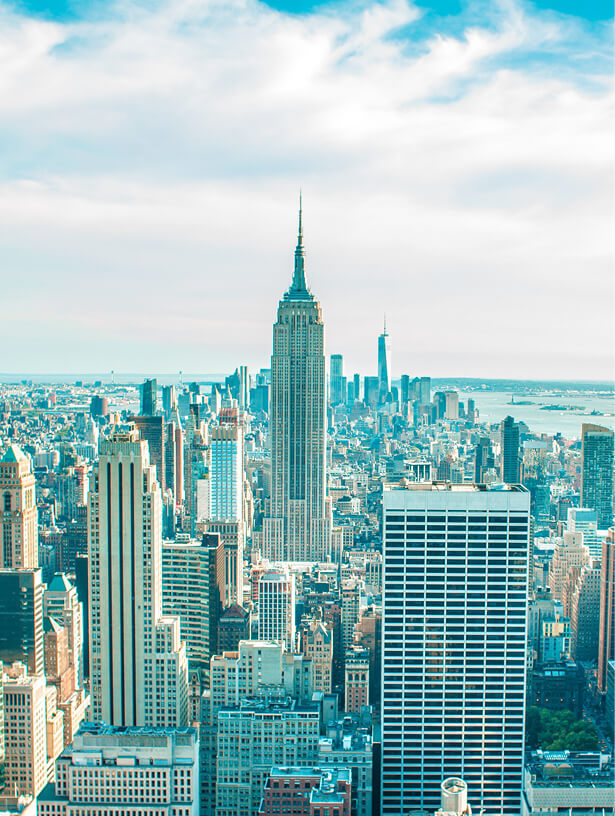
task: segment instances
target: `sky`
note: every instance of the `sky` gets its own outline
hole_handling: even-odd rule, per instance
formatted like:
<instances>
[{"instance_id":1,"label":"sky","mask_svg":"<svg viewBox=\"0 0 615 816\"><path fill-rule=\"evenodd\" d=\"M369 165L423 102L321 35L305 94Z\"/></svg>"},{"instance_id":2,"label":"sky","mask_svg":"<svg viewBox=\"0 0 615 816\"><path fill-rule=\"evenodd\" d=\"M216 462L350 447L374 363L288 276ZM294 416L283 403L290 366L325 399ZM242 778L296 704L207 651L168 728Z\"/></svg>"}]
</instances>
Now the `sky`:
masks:
<instances>
[{"instance_id":1,"label":"sky","mask_svg":"<svg viewBox=\"0 0 615 816\"><path fill-rule=\"evenodd\" d=\"M162 0L69 2L65 0L0 2L0 372L217 372L268 366L277 303L291 280L299 193L302 189L307 280L323 309L328 353L344 354L346 372L376 373L376 342L385 316L391 338L393 375L608 380L614 375L613 90L612 2L486 0L330 0Z\"/></svg>"}]
</instances>

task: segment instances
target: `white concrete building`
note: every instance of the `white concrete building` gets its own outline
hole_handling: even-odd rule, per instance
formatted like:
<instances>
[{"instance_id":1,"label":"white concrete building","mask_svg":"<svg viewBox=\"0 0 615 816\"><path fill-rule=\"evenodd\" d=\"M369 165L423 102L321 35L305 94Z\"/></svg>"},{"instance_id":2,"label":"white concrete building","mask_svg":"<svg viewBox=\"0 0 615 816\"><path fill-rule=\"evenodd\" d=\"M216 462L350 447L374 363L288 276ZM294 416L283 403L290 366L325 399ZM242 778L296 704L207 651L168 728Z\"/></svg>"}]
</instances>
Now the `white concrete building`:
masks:
<instances>
[{"instance_id":1,"label":"white concrete building","mask_svg":"<svg viewBox=\"0 0 615 816\"><path fill-rule=\"evenodd\" d=\"M5 785L8 790L16 790L18 794L36 796L53 777L55 760L62 750L64 729L63 714L56 708L56 689L52 686L47 686L43 675L28 675L25 665L16 663L5 672L2 678L2 686L4 714L4 743Z\"/></svg>"},{"instance_id":2,"label":"white concrete building","mask_svg":"<svg viewBox=\"0 0 615 816\"><path fill-rule=\"evenodd\" d=\"M179 618L162 615L162 510L160 488L156 478L156 468L150 464L147 442L140 440L137 431L129 426L101 443L99 464L94 476L89 498L88 531L90 584L90 670L93 717L115 726L181 727L188 722L188 676L185 644L180 641Z\"/></svg>"},{"instance_id":3,"label":"white concrete building","mask_svg":"<svg viewBox=\"0 0 615 816\"><path fill-rule=\"evenodd\" d=\"M55 786L51 783L40 795L38 801L38 816L153 816L195 816L199 813L198 784L199 773L198 734L194 728L169 729L132 727L119 729L100 724L83 724L76 736L72 746L64 750L57 761Z\"/></svg>"},{"instance_id":4,"label":"white concrete building","mask_svg":"<svg viewBox=\"0 0 615 816\"><path fill-rule=\"evenodd\" d=\"M474 802L489 813L519 814L522 779L526 658L526 622L530 493L518 484L487 488L483 485L434 483L430 484L384 485L384 548L382 716L382 815L391 816L420 809L435 810L439 806L441 779L452 775L466 780Z\"/></svg>"},{"instance_id":5,"label":"white concrete building","mask_svg":"<svg viewBox=\"0 0 615 816\"><path fill-rule=\"evenodd\" d=\"M271 569L263 574L259 582L258 615L258 640L272 641L284 643L287 651L293 652L295 648L295 575L290 573L286 567Z\"/></svg>"}]
</instances>

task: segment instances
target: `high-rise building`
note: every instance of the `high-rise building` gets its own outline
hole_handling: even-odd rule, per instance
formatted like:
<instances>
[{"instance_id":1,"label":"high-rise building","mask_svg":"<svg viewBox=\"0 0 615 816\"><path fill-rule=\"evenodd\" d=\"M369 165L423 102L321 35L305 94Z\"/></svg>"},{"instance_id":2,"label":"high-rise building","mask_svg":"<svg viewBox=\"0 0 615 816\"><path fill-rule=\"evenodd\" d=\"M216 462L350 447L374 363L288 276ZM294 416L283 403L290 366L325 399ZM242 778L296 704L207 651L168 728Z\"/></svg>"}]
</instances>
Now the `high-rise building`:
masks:
<instances>
[{"instance_id":1,"label":"high-rise building","mask_svg":"<svg viewBox=\"0 0 615 816\"><path fill-rule=\"evenodd\" d=\"M4 720L5 784L9 790L14 789L18 795L31 795L35 798L53 776L55 759L63 748L63 714L56 709L56 690L54 686L47 686L43 674L29 674L24 664L16 663L10 668L10 674L4 673L0 689L3 694Z\"/></svg>"},{"instance_id":2,"label":"high-rise building","mask_svg":"<svg viewBox=\"0 0 615 816\"><path fill-rule=\"evenodd\" d=\"M112 725L125 726L177 727L187 724L188 688L185 644L180 641L179 618L162 615L162 510L160 490L155 469L150 463L147 443L139 438L138 432L130 426L117 431L100 445L100 457L89 498L90 644L90 677L94 717Z\"/></svg>"},{"instance_id":3,"label":"high-rise building","mask_svg":"<svg viewBox=\"0 0 615 816\"><path fill-rule=\"evenodd\" d=\"M600 612L598 662L598 687L601 692L606 692L606 684L607 668L609 661L615 660L615 528L610 528L606 538L602 545L602 556L600 566L601 571L600 586Z\"/></svg>"},{"instance_id":4,"label":"high-rise building","mask_svg":"<svg viewBox=\"0 0 615 816\"><path fill-rule=\"evenodd\" d=\"M312 661L313 673L313 683L314 691L330 694L332 690L333 637L330 629L321 620L314 620L302 629L301 636L303 654Z\"/></svg>"},{"instance_id":5,"label":"high-rise building","mask_svg":"<svg viewBox=\"0 0 615 816\"><path fill-rule=\"evenodd\" d=\"M164 615L179 615L181 637L185 644L190 671L209 673L210 658L218 652L217 630L223 603L224 581L224 556L223 547L216 534L204 534L200 540L191 539L187 534L178 534L175 540L162 542L162 603Z\"/></svg>"},{"instance_id":6,"label":"high-rise building","mask_svg":"<svg viewBox=\"0 0 615 816\"><path fill-rule=\"evenodd\" d=\"M369 651L359 646L355 646L345 653L345 713L360 713L362 706L369 706L369 689L370 673L369 668L370 658Z\"/></svg>"},{"instance_id":7,"label":"high-rise building","mask_svg":"<svg viewBox=\"0 0 615 816\"><path fill-rule=\"evenodd\" d=\"M508 484L516 484L520 482L520 466L521 462L520 451L520 433L519 426L511 416L507 416L501 423L501 477L502 481Z\"/></svg>"},{"instance_id":8,"label":"high-rise building","mask_svg":"<svg viewBox=\"0 0 615 816\"><path fill-rule=\"evenodd\" d=\"M300 208L299 231L292 284L279 304L277 318L273 328L273 352L271 360L271 407L269 429L271 452L271 496L269 513L263 522L262 550L264 555L275 560L315 562L328 560L331 550L331 512L326 497L326 394L324 340L324 327L320 305L308 288L305 279L303 237Z\"/></svg>"},{"instance_id":9,"label":"high-rise building","mask_svg":"<svg viewBox=\"0 0 615 816\"><path fill-rule=\"evenodd\" d=\"M563 595L567 578L572 567L580 568L590 564L589 548L583 542L583 533L565 532L563 536L554 540L554 551L549 565L548 576L548 584L554 599L561 600Z\"/></svg>"},{"instance_id":10,"label":"high-rise building","mask_svg":"<svg viewBox=\"0 0 615 816\"><path fill-rule=\"evenodd\" d=\"M421 405L424 406L429 405L431 401L431 377L420 377L420 395L419 400Z\"/></svg>"},{"instance_id":11,"label":"high-rise building","mask_svg":"<svg viewBox=\"0 0 615 816\"><path fill-rule=\"evenodd\" d=\"M599 560L601 556L601 544L598 537L597 518L597 512L593 509L586 508L570 507L567 512L567 531L574 533L579 532L583 532L583 543L588 547L591 558Z\"/></svg>"},{"instance_id":12,"label":"high-rise building","mask_svg":"<svg viewBox=\"0 0 615 816\"><path fill-rule=\"evenodd\" d=\"M0 543L0 568L31 569L38 567L38 522L35 493L35 478L32 472L30 460L16 444L10 444L0 460L0 530L2 537Z\"/></svg>"},{"instance_id":13,"label":"high-rise building","mask_svg":"<svg viewBox=\"0 0 615 816\"><path fill-rule=\"evenodd\" d=\"M198 732L193 728L174 729L129 727L117 728L101 723L85 723L76 735L73 744L62 752L57 761L56 783L48 785L38 797L38 816L95 816L145 816L150 813L159 816L197 816L199 812L199 773Z\"/></svg>"},{"instance_id":14,"label":"high-rise building","mask_svg":"<svg viewBox=\"0 0 615 816\"><path fill-rule=\"evenodd\" d=\"M363 401L368 406L374 407L378 404L379 394L379 381L378 377L372 376L365 376L363 390L364 397Z\"/></svg>"},{"instance_id":15,"label":"high-rise building","mask_svg":"<svg viewBox=\"0 0 615 816\"><path fill-rule=\"evenodd\" d=\"M0 569L0 660L7 666L19 660L26 665L30 674L42 674L44 670L43 596L42 569L26 569L20 570Z\"/></svg>"},{"instance_id":16,"label":"high-rise building","mask_svg":"<svg viewBox=\"0 0 615 816\"><path fill-rule=\"evenodd\" d=\"M168 487L173 488L173 485L166 485L166 438L164 421L164 417L160 416L146 416L142 415L133 417L131 420L139 432L140 438L148 443L149 459L150 463L156 468L155 475L163 495Z\"/></svg>"},{"instance_id":17,"label":"high-rise building","mask_svg":"<svg viewBox=\"0 0 615 816\"><path fill-rule=\"evenodd\" d=\"M222 409L219 419L220 425L210 427L210 466L209 473L210 481L209 514L207 530L219 532L224 545L225 559L225 586L224 606L243 602L244 545L246 534L246 528L244 514L244 428L239 416L237 404L233 400L234 404Z\"/></svg>"},{"instance_id":18,"label":"high-rise building","mask_svg":"<svg viewBox=\"0 0 615 816\"><path fill-rule=\"evenodd\" d=\"M329 400L332 405L337 405L344 401L346 397L346 390L345 385L346 383L343 372L343 356L340 354L332 354L330 357L330 377Z\"/></svg>"},{"instance_id":19,"label":"high-rise building","mask_svg":"<svg viewBox=\"0 0 615 816\"><path fill-rule=\"evenodd\" d=\"M384 571L381 813L390 816L419 809L437 809L442 777L462 775L485 811L510 816L519 812L523 753L526 656L526 611L530 497L525 488L517 485L490 489L476 484L384 484Z\"/></svg>"},{"instance_id":20,"label":"high-rise building","mask_svg":"<svg viewBox=\"0 0 615 816\"><path fill-rule=\"evenodd\" d=\"M391 347L390 338L387 332L385 319L382 333L378 338L378 402L383 403L391 390Z\"/></svg>"},{"instance_id":21,"label":"high-rise building","mask_svg":"<svg viewBox=\"0 0 615 816\"><path fill-rule=\"evenodd\" d=\"M259 583L258 618L258 640L273 641L285 644L286 648L290 652L294 651L295 641L295 574L290 574L287 568L279 568L266 571L262 576Z\"/></svg>"},{"instance_id":22,"label":"high-rise building","mask_svg":"<svg viewBox=\"0 0 615 816\"><path fill-rule=\"evenodd\" d=\"M455 391L447 391L445 394L445 418L454 420L459 418L459 394Z\"/></svg>"},{"instance_id":23,"label":"high-rise building","mask_svg":"<svg viewBox=\"0 0 615 816\"><path fill-rule=\"evenodd\" d=\"M174 407L177 403L176 391L174 385L162 386L162 406L165 417L168 421L171 417L171 413Z\"/></svg>"},{"instance_id":24,"label":"high-rise building","mask_svg":"<svg viewBox=\"0 0 615 816\"><path fill-rule=\"evenodd\" d=\"M52 617L67 629L69 657L75 672L75 679L76 687L83 688L83 606L77 595L77 591L64 573L56 573L45 590L43 596L43 617Z\"/></svg>"},{"instance_id":25,"label":"high-rise building","mask_svg":"<svg viewBox=\"0 0 615 816\"><path fill-rule=\"evenodd\" d=\"M234 604L223 611L218 624L218 652L221 654L227 651L238 651L240 641L249 639L250 635L250 613L241 606Z\"/></svg>"},{"instance_id":26,"label":"high-rise building","mask_svg":"<svg viewBox=\"0 0 615 816\"><path fill-rule=\"evenodd\" d=\"M572 635L571 652L573 658L577 661L596 661L598 655L600 612L600 568L596 562L592 562L592 566L584 566L580 571L572 594L570 615Z\"/></svg>"},{"instance_id":27,"label":"high-rise building","mask_svg":"<svg viewBox=\"0 0 615 816\"><path fill-rule=\"evenodd\" d=\"M491 440L487 437L481 437L478 441L475 453L475 476L474 478L476 483L483 483L487 472L495 468L495 460L491 444Z\"/></svg>"},{"instance_id":28,"label":"high-rise building","mask_svg":"<svg viewBox=\"0 0 615 816\"><path fill-rule=\"evenodd\" d=\"M272 767L276 765L292 766L313 764L317 761L320 726L319 710L316 704L300 704L291 697L271 700L243 701L238 709L222 710L218 713L218 748L216 790L216 816L257 816L266 781Z\"/></svg>"},{"instance_id":29,"label":"high-rise building","mask_svg":"<svg viewBox=\"0 0 615 816\"><path fill-rule=\"evenodd\" d=\"M614 431L605 427L583 423L582 428L582 467L581 490L581 503L583 507L597 510L598 529L607 529L613 525L614 456Z\"/></svg>"},{"instance_id":30,"label":"high-rise building","mask_svg":"<svg viewBox=\"0 0 615 816\"><path fill-rule=\"evenodd\" d=\"M157 379L147 379L140 385L140 414L144 416L155 416L157 412Z\"/></svg>"},{"instance_id":31,"label":"high-rise building","mask_svg":"<svg viewBox=\"0 0 615 816\"><path fill-rule=\"evenodd\" d=\"M341 615L342 637L342 647L344 651L350 648L354 640L355 628L360 619L361 611L362 583L355 578L343 580L341 590Z\"/></svg>"}]
</instances>

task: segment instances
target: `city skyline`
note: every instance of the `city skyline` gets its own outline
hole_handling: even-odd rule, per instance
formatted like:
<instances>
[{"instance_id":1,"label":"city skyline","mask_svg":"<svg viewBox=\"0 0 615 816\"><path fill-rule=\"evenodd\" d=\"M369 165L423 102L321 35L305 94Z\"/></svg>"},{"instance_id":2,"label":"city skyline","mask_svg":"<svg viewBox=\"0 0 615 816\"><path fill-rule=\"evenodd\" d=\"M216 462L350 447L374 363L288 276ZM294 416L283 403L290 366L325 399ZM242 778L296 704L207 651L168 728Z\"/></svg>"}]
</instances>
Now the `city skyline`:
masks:
<instances>
[{"instance_id":1,"label":"city skyline","mask_svg":"<svg viewBox=\"0 0 615 816\"><path fill-rule=\"evenodd\" d=\"M299 186L304 188L313 285L322 302L328 329L327 353L343 353L349 371L375 356L373 341L386 311L396 370L446 376L612 379L611 147L609 138L611 66L609 26L593 4L556 9L510 3L480 9L472 2L459 9L436 3L430 8L392 2L274 9L263 3L187 6L174 3L137 10L82 8L71 17L50 11L44 19L30 6L0 6L9 48L2 64L8 85L0 107L15 160L0 182L0 245L7 271L5 289L13 303L0 342L8 343L26 319L33 329L11 356L13 371L82 370L178 370L228 370L241 360L254 370L267 360L272 304L288 276L287 256ZM590 293L591 308L577 309Z\"/></svg>"}]
</instances>

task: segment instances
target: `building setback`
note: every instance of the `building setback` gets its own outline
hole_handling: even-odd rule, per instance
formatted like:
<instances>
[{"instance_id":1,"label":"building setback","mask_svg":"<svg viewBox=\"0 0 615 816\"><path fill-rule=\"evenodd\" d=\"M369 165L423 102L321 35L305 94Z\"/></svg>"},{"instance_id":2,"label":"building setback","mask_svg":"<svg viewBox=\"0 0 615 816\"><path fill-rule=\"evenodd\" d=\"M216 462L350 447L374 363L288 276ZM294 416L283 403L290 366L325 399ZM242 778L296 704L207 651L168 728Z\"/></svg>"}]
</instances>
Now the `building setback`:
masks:
<instances>
[{"instance_id":1,"label":"building setback","mask_svg":"<svg viewBox=\"0 0 615 816\"><path fill-rule=\"evenodd\" d=\"M331 550L331 510L326 498L326 368L324 349L324 327L320 305L307 287L305 278L303 236L300 210L298 239L292 283L279 304L277 318L273 328L273 351L271 361L271 406L269 426L271 453L271 490L270 511L263 521L262 550L264 555L273 560L314 562L328 560Z\"/></svg>"}]
</instances>

